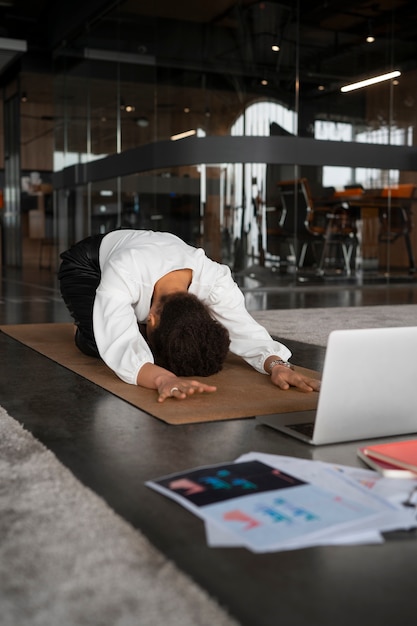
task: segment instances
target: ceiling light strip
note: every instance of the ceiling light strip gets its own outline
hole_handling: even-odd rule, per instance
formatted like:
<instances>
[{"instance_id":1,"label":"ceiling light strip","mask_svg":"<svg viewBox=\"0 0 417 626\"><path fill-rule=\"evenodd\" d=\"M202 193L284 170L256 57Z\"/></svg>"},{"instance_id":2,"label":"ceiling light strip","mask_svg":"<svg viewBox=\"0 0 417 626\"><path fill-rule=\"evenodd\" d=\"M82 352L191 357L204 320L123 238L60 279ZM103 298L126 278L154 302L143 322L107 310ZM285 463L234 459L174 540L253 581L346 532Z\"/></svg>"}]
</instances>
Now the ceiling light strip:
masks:
<instances>
[{"instance_id":1,"label":"ceiling light strip","mask_svg":"<svg viewBox=\"0 0 417 626\"><path fill-rule=\"evenodd\" d=\"M0 51L6 51L27 52L27 42L24 40L0 37Z\"/></svg>"},{"instance_id":2,"label":"ceiling light strip","mask_svg":"<svg viewBox=\"0 0 417 626\"><path fill-rule=\"evenodd\" d=\"M129 53L98 49L88 48L84 48L83 53L84 58L91 60L103 61L150 66L156 65L156 59L153 55Z\"/></svg>"},{"instance_id":3,"label":"ceiling light strip","mask_svg":"<svg viewBox=\"0 0 417 626\"><path fill-rule=\"evenodd\" d=\"M367 79L354 83L344 86L341 89L342 92L348 92L357 89L365 87L381 82L395 78L401 75L400 71L396 70L388 73Z\"/></svg>"},{"instance_id":4,"label":"ceiling light strip","mask_svg":"<svg viewBox=\"0 0 417 626\"><path fill-rule=\"evenodd\" d=\"M192 136L196 134L196 130L194 129L186 131L175 135L173 135L169 138L173 141L174 141L188 137Z\"/></svg>"}]
</instances>

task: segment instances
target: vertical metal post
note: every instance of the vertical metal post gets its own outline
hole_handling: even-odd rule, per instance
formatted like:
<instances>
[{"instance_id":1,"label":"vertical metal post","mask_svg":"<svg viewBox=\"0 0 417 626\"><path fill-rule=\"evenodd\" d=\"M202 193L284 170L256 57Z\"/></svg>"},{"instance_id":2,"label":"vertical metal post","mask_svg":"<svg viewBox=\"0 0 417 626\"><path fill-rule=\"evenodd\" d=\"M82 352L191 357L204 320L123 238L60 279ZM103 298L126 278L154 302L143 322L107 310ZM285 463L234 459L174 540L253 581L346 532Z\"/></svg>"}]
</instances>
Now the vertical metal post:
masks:
<instances>
[{"instance_id":1,"label":"vertical metal post","mask_svg":"<svg viewBox=\"0 0 417 626\"><path fill-rule=\"evenodd\" d=\"M22 267L21 202L21 183L20 160L20 102L18 92L10 97L4 99L4 136L5 158L5 176L4 205L2 225L3 250L2 250L4 266Z\"/></svg>"}]
</instances>

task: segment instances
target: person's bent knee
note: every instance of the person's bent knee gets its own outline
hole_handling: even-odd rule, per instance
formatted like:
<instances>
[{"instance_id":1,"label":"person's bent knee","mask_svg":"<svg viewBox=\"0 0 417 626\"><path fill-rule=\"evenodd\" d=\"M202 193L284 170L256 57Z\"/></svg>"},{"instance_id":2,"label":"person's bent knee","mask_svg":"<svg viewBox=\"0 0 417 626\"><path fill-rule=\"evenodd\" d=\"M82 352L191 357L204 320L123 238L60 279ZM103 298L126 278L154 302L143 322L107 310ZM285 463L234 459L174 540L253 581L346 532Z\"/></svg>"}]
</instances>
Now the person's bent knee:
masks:
<instances>
[{"instance_id":1,"label":"person's bent knee","mask_svg":"<svg viewBox=\"0 0 417 626\"><path fill-rule=\"evenodd\" d=\"M100 358L100 356L95 342L93 338L88 338L77 328L75 335L75 343L78 349L82 352L88 356L91 356L96 358Z\"/></svg>"}]
</instances>

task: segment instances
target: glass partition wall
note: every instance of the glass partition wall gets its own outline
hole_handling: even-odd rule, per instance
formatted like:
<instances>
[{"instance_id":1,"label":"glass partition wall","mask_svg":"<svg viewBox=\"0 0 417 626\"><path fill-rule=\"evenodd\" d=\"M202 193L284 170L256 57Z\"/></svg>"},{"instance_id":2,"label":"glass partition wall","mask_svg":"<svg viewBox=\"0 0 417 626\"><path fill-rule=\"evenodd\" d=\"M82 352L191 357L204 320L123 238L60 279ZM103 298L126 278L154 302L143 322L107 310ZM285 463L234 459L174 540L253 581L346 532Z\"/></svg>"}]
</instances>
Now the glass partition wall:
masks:
<instances>
[{"instance_id":1,"label":"glass partition wall","mask_svg":"<svg viewBox=\"0 0 417 626\"><path fill-rule=\"evenodd\" d=\"M56 114L54 174L56 231L60 250L88 234L102 233L118 227L165 229L202 248L214 259L228 264L237 275L251 277L254 268L264 268L289 284L331 278L369 280L414 277L417 242L412 222L417 174L417 160L414 155L416 119L416 70L403 68L397 45L394 8L383 33L372 43L343 33L337 38L304 27L298 3L289 3L286 9L271 2L235 5L234 26L205 24L158 16L158 3L137 23L129 24L129 2L123 2L85 35L61 50L56 58L55 79ZM366 77L395 72L399 74L376 84L344 92L340 89Z\"/></svg>"}]
</instances>

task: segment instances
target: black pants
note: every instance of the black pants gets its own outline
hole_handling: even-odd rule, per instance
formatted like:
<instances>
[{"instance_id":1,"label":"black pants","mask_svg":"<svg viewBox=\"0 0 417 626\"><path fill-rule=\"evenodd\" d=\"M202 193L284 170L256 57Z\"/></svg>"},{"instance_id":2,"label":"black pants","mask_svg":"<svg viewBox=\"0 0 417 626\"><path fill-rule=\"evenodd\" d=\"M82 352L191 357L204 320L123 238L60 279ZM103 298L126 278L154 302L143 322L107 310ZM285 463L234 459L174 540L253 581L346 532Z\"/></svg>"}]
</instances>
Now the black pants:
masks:
<instances>
[{"instance_id":1,"label":"black pants","mask_svg":"<svg viewBox=\"0 0 417 626\"><path fill-rule=\"evenodd\" d=\"M82 240L60 255L62 261L58 273L58 278L60 282L60 288L63 299L77 327L75 338L76 345L82 352L90 356L100 357L99 356L94 336L92 316L96 290L100 282L101 276L99 261L99 248L104 235L96 235Z\"/></svg>"}]
</instances>

